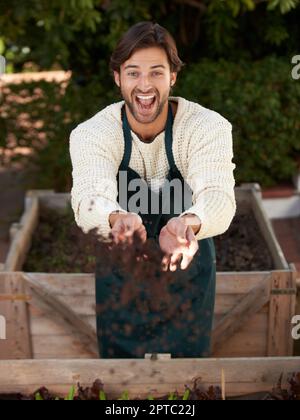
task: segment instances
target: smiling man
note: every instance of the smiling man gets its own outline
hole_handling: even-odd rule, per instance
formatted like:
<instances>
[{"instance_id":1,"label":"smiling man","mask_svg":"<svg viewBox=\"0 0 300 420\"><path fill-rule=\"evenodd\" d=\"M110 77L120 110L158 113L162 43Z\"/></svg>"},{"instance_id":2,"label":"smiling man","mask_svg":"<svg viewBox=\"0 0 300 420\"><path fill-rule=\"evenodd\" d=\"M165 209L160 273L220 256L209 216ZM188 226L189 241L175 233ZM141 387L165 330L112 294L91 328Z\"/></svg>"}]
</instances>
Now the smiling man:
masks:
<instances>
[{"instance_id":1,"label":"smiling man","mask_svg":"<svg viewBox=\"0 0 300 420\"><path fill-rule=\"evenodd\" d=\"M171 353L173 357L201 357L209 354L215 300L216 258L213 237L224 233L229 227L236 212L234 172L231 124L219 114L181 97L171 97L170 93L183 64L179 57L174 40L167 30L157 24L149 22L141 22L132 27L121 39L111 57L110 66L116 84L120 89L123 100L107 107L87 121L79 125L71 134L70 147L73 169L72 204L77 224L86 232L96 228L103 237L108 237L111 232L114 242L126 241L130 244L135 232L144 242L148 238L153 238L164 253L161 270L180 273L178 286L181 302L180 308L189 308L181 311L180 329L175 329L170 319L160 314L159 326L152 323L155 314L150 313L142 319L135 308L129 307L122 311L113 305L97 315L98 340L101 357L113 357L120 358L143 357L143 353ZM123 279L113 273L104 279L96 272L96 288L97 302L100 306L113 294L118 302L118 286ZM147 192L140 199L150 201L145 211L132 211L128 205L134 194L132 185L138 186ZM168 206L160 205L158 211L152 211L155 196L162 204L165 192L171 190ZM184 190L191 194L191 200L185 200ZM166 183L174 183L174 188L165 188ZM126 203L120 199L126 189ZM112 323L118 326L113 334L111 330ZM130 330L123 327L126 323L130 325ZM120 182L126 173L126 182Z\"/></svg>"}]
</instances>

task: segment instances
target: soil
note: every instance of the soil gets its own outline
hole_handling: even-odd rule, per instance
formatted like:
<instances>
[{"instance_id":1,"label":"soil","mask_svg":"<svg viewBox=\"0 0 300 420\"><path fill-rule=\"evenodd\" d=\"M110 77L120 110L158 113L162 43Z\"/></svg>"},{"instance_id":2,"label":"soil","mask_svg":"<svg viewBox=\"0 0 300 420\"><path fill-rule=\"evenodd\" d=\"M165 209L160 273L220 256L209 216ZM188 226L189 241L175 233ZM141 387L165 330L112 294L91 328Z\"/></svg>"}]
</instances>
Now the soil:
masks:
<instances>
[{"instance_id":1,"label":"soil","mask_svg":"<svg viewBox=\"0 0 300 420\"><path fill-rule=\"evenodd\" d=\"M31 249L23 269L27 272L37 272L94 273L96 263L94 242L78 228L74 221L74 215L70 206L64 214L57 214L44 208L41 213L39 225L34 235ZM267 245L259 230L255 217L252 213L236 215L227 233L214 238L217 260L217 271L227 272L232 271L266 271L274 269L272 258Z\"/></svg>"},{"instance_id":2,"label":"soil","mask_svg":"<svg viewBox=\"0 0 300 420\"><path fill-rule=\"evenodd\" d=\"M26 261L23 270L27 272L78 273L91 273L95 272L96 261L94 241L91 241L89 235L85 235L80 228L76 225L71 207L68 207L67 211L63 213L56 213L48 209L43 209L41 212L38 226L33 237L32 245Z\"/></svg>"},{"instance_id":3,"label":"soil","mask_svg":"<svg viewBox=\"0 0 300 420\"><path fill-rule=\"evenodd\" d=\"M221 272L234 271L270 271L274 269L273 260L265 240L260 231L254 215L251 211L247 213L239 214L234 219L228 231L224 234L214 238L217 260L217 271Z\"/></svg>"}]
</instances>

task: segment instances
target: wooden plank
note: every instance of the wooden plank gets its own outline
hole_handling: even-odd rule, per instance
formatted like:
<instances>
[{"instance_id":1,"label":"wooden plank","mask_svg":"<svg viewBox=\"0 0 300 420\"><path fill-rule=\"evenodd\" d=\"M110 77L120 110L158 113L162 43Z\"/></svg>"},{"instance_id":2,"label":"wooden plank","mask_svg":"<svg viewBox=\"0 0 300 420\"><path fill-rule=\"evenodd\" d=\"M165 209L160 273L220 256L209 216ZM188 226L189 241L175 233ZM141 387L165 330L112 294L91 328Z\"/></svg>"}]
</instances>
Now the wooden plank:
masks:
<instances>
[{"instance_id":1,"label":"wooden plank","mask_svg":"<svg viewBox=\"0 0 300 420\"><path fill-rule=\"evenodd\" d=\"M213 357L258 357L267 356L268 339L269 311L266 304L263 310L251 317L245 326L238 331L219 348L213 353ZM221 317L217 317L217 319Z\"/></svg>"},{"instance_id":2,"label":"wooden plank","mask_svg":"<svg viewBox=\"0 0 300 420\"><path fill-rule=\"evenodd\" d=\"M37 197L27 197L25 204L25 211L22 217L20 222L20 226L19 230L15 232L10 248L8 252L3 271L9 272L13 271L17 271L21 270L26 258L31 245L33 233L38 225L39 203Z\"/></svg>"},{"instance_id":3,"label":"wooden plank","mask_svg":"<svg viewBox=\"0 0 300 420\"><path fill-rule=\"evenodd\" d=\"M37 281L41 285L47 289L47 291L55 296L59 296L63 302L72 307L77 308L78 314L85 315L95 315L95 280L94 275L84 274L43 274L29 273L31 277ZM217 281L219 285L216 297L216 315L225 314L247 293L253 289L256 285L260 284L265 277L270 273L260 273L254 276L245 274L236 274L232 273L232 277L225 274L223 275L219 274ZM228 288L226 291L226 284Z\"/></svg>"},{"instance_id":4,"label":"wooden plank","mask_svg":"<svg viewBox=\"0 0 300 420\"><path fill-rule=\"evenodd\" d=\"M32 279L36 280L40 285L47 288L52 294L64 296L84 296L82 295L91 296L95 296L95 274L82 274L74 273L70 274L52 273L28 273Z\"/></svg>"},{"instance_id":5,"label":"wooden plank","mask_svg":"<svg viewBox=\"0 0 300 420\"><path fill-rule=\"evenodd\" d=\"M1 276L0 286L0 315L3 316L6 321L6 340L0 340L0 359L30 359L32 356L32 351L29 327L28 309L25 297L25 293L22 280L22 277L20 273L15 273L11 274L6 274ZM5 299L1 299L1 294ZM23 299L19 299L22 295ZM11 300L7 298L11 296Z\"/></svg>"},{"instance_id":6,"label":"wooden plank","mask_svg":"<svg viewBox=\"0 0 300 420\"><path fill-rule=\"evenodd\" d=\"M45 312L38 316L33 316L31 312L30 323L30 328L32 337L37 336L62 336L70 333L70 328L64 323L60 323L48 317ZM96 316L84 316L83 319L87 323L96 331Z\"/></svg>"},{"instance_id":7,"label":"wooden plank","mask_svg":"<svg viewBox=\"0 0 300 420\"><path fill-rule=\"evenodd\" d=\"M251 192L253 188L253 184L252 184L248 186L235 187L235 193L236 201L238 202L237 211L239 214L242 210L246 209L248 212L251 208L251 204L252 196L253 195L248 192Z\"/></svg>"},{"instance_id":8,"label":"wooden plank","mask_svg":"<svg viewBox=\"0 0 300 420\"><path fill-rule=\"evenodd\" d=\"M26 282L28 288L33 297L35 304L39 305L39 301L40 302L48 307L50 311L58 315L63 319L69 322L73 329L83 337L85 337L85 341L88 345L89 349L97 355L98 350L97 341L95 331L92 327L68 306L57 297L48 292L45 288L41 286L38 282L28 274L23 273L23 278Z\"/></svg>"},{"instance_id":9,"label":"wooden plank","mask_svg":"<svg viewBox=\"0 0 300 420\"><path fill-rule=\"evenodd\" d=\"M63 358L73 358L75 359L85 357L94 359L99 357L96 340L96 333L95 331L95 341L91 347L91 342L81 335L69 322L65 320L58 314L52 310L50 306L44 304L39 300L35 301L34 298L30 308L31 315L30 320L31 336L33 348L33 354L34 358L44 359ZM91 326L96 332L95 322L95 317L92 317L93 321L85 317L84 320L91 323ZM81 346L74 346L74 342L76 343L80 342Z\"/></svg>"},{"instance_id":10,"label":"wooden plank","mask_svg":"<svg viewBox=\"0 0 300 420\"><path fill-rule=\"evenodd\" d=\"M60 295L56 295L51 293L51 296L56 299L57 299L66 306L73 309L76 314L81 317L84 316L96 316L96 307L95 296L90 296L78 295L74 296Z\"/></svg>"},{"instance_id":11,"label":"wooden plank","mask_svg":"<svg viewBox=\"0 0 300 420\"><path fill-rule=\"evenodd\" d=\"M267 356L268 341L267 336L267 329L263 332L257 332L253 330L249 331L246 327L239 331L230 338L220 347L214 349L213 357L263 357ZM265 323L267 324L267 319Z\"/></svg>"},{"instance_id":12,"label":"wooden plank","mask_svg":"<svg viewBox=\"0 0 300 420\"><path fill-rule=\"evenodd\" d=\"M33 348L34 359L79 359L83 358L88 359L98 359L97 355L93 352L88 350L87 346L81 341L79 335L71 335L67 333L64 335L50 335L46 336L42 335L36 335L32 336L32 340Z\"/></svg>"},{"instance_id":13,"label":"wooden plank","mask_svg":"<svg viewBox=\"0 0 300 420\"><path fill-rule=\"evenodd\" d=\"M140 397L145 397L150 393L155 397L177 390L181 393L185 390L185 385L192 386L195 379L199 379L205 388L211 385L219 386L221 382L221 372L225 372L227 396L241 395L258 392L270 391L277 383L282 374L284 387L289 376L300 369L300 358L272 358L250 359L244 359L193 359L147 360L143 359L127 360L110 359L102 360L79 360L5 361L0 361L0 393L7 392L33 392L41 386L46 386L52 391L68 392L71 386L79 382L84 386L90 386L96 378L100 379L104 384L106 392L113 397L120 396L124 390L128 390L130 396L134 396L138 393Z\"/></svg>"},{"instance_id":14,"label":"wooden plank","mask_svg":"<svg viewBox=\"0 0 300 420\"><path fill-rule=\"evenodd\" d=\"M84 295L95 296L95 274L89 274L73 273L69 274L51 273L29 273L32 277L39 281L41 284L51 288L51 292L55 294L66 295ZM253 288L260 284L263 279L271 273L269 272L217 272L217 287L216 291L218 295L232 295L237 294L237 295L249 293Z\"/></svg>"},{"instance_id":15,"label":"wooden plank","mask_svg":"<svg viewBox=\"0 0 300 420\"><path fill-rule=\"evenodd\" d=\"M70 334L70 330L60 323L51 320L47 314L38 316L31 316L31 325L32 339L34 351L34 358L57 358L66 357L66 354L69 354L69 358L76 358L89 357L84 355L90 354L85 345L83 350L78 351L76 356L76 350L72 344L72 338L77 340L78 334ZM259 357L263 355L267 355L267 339L268 317L266 313L262 314L259 313L250 320L246 327L242 329L231 338L217 351L212 355L216 357ZM95 330L96 328L96 321L95 316L83 317ZM63 352L59 351L63 346ZM97 354L91 357L97 358ZM69 338L66 338L68 334Z\"/></svg>"},{"instance_id":16,"label":"wooden plank","mask_svg":"<svg viewBox=\"0 0 300 420\"><path fill-rule=\"evenodd\" d=\"M38 195L41 209L48 209L53 210L59 213L64 213L68 205L71 201L71 198L70 193L57 193L55 192L47 194L43 194L41 191Z\"/></svg>"},{"instance_id":17,"label":"wooden plank","mask_svg":"<svg viewBox=\"0 0 300 420\"><path fill-rule=\"evenodd\" d=\"M225 295L218 295L217 293L215 300L215 318L220 318L220 316L224 317L225 316L244 299L246 295L236 295L238 294L232 295L227 294Z\"/></svg>"},{"instance_id":18,"label":"wooden plank","mask_svg":"<svg viewBox=\"0 0 300 420\"><path fill-rule=\"evenodd\" d=\"M249 319L261 309L266 304L267 304L270 298L270 275L262 281L260 285L256 287L249 293L227 314L223 318L215 327L213 333L212 345L213 351L219 348L242 327L246 325Z\"/></svg>"},{"instance_id":19,"label":"wooden plank","mask_svg":"<svg viewBox=\"0 0 300 420\"><path fill-rule=\"evenodd\" d=\"M274 265L274 269L279 270L288 270L289 266L286 259L282 249L277 239L270 220L267 215L262 205L261 200L258 195L255 191L253 191L252 208L253 211L261 232L267 244L273 260Z\"/></svg>"},{"instance_id":20,"label":"wooden plank","mask_svg":"<svg viewBox=\"0 0 300 420\"><path fill-rule=\"evenodd\" d=\"M269 312L268 305L265 305L265 306L262 311L260 311L252 316L248 321L246 325L241 328L237 333L244 331L251 333L265 334L266 339L267 339L267 335L269 324ZM217 315L219 316L215 316L215 325L222 320L223 316L221 315Z\"/></svg>"},{"instance_id":21,"label":"wooden plank","mask_svg":"<svg viewBox=\"0 0 300 420\"><path fill-rule=\"evenodd\" d=\"M218 272L216 278L217 279L216 290L217 295L224 295L231 294L243 295L247 294L253 290L256 286L260 285L263 280L271 274L270 270L263 272Z\"/></svg>"},{"instance_id":22,"label":"wooden plank","mask_svg":"<svg viewBox=\"0 0 300 420\"><path fill-rule=\"evenodd\" d=\"M293 355L293 350L294 342L291 334L292 326L291 322L296 310L296 271L292 272L273 272L272 274L271 293L269 319L268 355L270 356Z\"/></svg>"},{"instance_id":23,"label":"wooden plank","mask_svg":"<svg viewBox=\"0 0 300 420\"><path fill-rule=\"evenodd\" d=\"M63 302L74 309L78 315L87 316L95 316L95 281L94 276L88 275L78 275L68 274L70 275L38 274L30 273L30 276L34 279L50 293L58 298ZM233 285L231 291L235 293L216 294L216 300L215 315L217 316L225 314L242 299L243 294L238 294ZM251 277L246 276L244 280L245 288L242 290L251 290ZM264 276L261 274L255 278L254 285L261 283ZM226 275L226 280L223 281L225 285L228 278ZM237 287L238 289L239 287L240 280L238 280ZM241 274L236 278L241 279Z\"/></svg>"},{"instance_id":24,"label":"wooden plank","mask_svg":"<svg viewBox=\"0 0 300 420\"><path fill-rule=\"evenodd\" d=\"M220 349L216 350L212 355L212 357L233 358L244 357L251 358L262 357L262 354L265 358L267 354L267 339L265 335L245 332L238 332L225 343Z\"/></svg>"}]
</instances>

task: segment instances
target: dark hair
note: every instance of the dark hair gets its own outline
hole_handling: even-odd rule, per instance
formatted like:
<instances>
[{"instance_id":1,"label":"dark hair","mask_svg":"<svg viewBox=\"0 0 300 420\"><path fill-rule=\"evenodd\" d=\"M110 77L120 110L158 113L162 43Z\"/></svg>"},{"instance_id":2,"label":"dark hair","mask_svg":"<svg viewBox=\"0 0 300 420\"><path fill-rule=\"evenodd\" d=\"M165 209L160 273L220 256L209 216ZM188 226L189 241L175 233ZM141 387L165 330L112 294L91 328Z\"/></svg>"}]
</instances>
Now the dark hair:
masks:
<instances>
[{"instance_id":1,"label":"dark hair","mask_svg":"<svg viewBox=\"0 0 300 420\"><path fill-rule=\"evenodd\" d=\"M131 27L123 36L119 41L116 48L111 56L110 63L110 68L112 72L116 70L119 74L121 65L131 57L133 53L140 49L154 47L159 47L164 49L167 55L171 71L178 73L185 64L179 58L175 41L169 32L163 27L156 23L149 22L140 22Z\"/></svg>"}]
</instances>

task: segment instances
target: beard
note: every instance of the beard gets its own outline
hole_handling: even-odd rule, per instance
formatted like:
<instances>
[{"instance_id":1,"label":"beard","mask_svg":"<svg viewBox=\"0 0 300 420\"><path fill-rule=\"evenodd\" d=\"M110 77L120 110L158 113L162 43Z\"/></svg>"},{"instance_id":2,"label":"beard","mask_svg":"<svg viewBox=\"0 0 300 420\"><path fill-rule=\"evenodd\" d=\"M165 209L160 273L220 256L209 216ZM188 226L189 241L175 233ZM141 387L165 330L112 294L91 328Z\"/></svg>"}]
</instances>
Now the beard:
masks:
<instances>
[{"instance_id":1,"label":"beard","mask_svg":"<svg viewBox=\"0 0 300 420\"><path fill-rule=\"evenodd\" d=\"M122 85L120 85L120 89L121 95L125 103L130 111L132 115L138 123L146 124L150 124L154 122L161 114L168 100L172 89L170 88L161 98L158 91L155 92L155 100L152 111L147 115L142 115L139 111L139 107L136 100L136 94L134 91L131 96L125 93L122 88Z\"/></svg>"}]
</instances>

